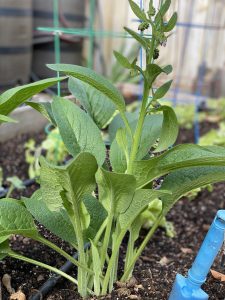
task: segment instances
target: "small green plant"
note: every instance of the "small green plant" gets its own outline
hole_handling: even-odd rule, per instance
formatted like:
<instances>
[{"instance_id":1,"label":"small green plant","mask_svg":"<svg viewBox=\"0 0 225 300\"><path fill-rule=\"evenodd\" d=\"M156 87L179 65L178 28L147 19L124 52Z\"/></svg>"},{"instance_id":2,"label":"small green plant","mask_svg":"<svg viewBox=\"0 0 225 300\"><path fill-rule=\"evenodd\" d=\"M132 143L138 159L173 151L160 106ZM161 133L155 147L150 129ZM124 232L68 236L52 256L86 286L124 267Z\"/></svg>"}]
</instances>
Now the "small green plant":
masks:
<instances>
[{"instance_id":1,"label":"small green plant","mask_svg":"<svg viewBox=\"0 0 225 300\"><path fill-rule=\"evenodd\" d=\"M29 174L29 178L35 178L40 176L40 167L39 160L42 154L43 155L44 155L49 162L56 164L62 164L68 154L57 127L48 133L47 137L41 144L37 146L35 144L35 140L31 139L25 143L24 148L25 146L25 157L26 161L29 165L28 174Z\"/></svg>"},{"instance_id":2,"label":"small green plant","mask_svg":"<svg viewBox=\"0 0 225 300\"><path fill-rule=\"evenodd\" d=\"M139 28L143 34L136 33L130 29L124 28L145 49L146 67L142 68L137 64L137 57L131 61L116 51L115 56L122 66L143 76L144 83L142 104L139 113L127 113L124 100L120 92L105 78L84 67L58 64L49 66L51 69L69 76L69 88L80 101L85 111L65 98L55 97L52 103L28 103L49 119L54 126L58 128L67 150L73 157L65 166L57 166L48 162L42 157L40 161L40 189L29 199L25 198L20 202L8 198L0 200L0 259L10 256L42 267L61 275L77 285L80 295L85 298L89 295L104 295L112 291L114 282L118 280L125 282L131 277L136 262L154 233L169 211L182 195L196 188L225 179L225 149L221 147L201 147L197 145L180 145L168 150L176 140L178 133L177 118L172 108L165 105L160 105L159 101L170 88L172 81L167 82L153 91L153 84L160 74L169 74L172 70L172 66L160 66L154 63L160 53L160 46L166 43L167 35L175 26L177 19L176 12L166 23L165 16L171 5L171 0L162 1L158 10L153 5L153 0L149 1L149 6L146 12L140 9L134 1L129 0L132 10L142 22ZM8 239L13 234L19 234L33 239L48 246L72 262L78 269L77 279L51 266L24 256L10 249ZM7 103L11 105L25 100L38 91L33 86L40 86L40 82L35 84L10 90L0 96L0 110L7 114ZM63 239L79 252L79 259L76 260L63 250L40 235L34 223L34 218L56 235ZM140 246L136 245L140 230L146 222L145 215L155 199L160 199L161 206ZM104 163L106 158L106 151L100 130L112 117L117 109L118 113L110 124L109 135L111 140L110 163L113 171L109 171ZM122 278L118 278L118 265L121 245L127 233L129 235ZM165 177L161 186L156 189L156 180ZM144 33L149 26L152 30L152 37L148 37ZM90 242L90 249L85 250L84 244Z\"/></svg>"}]
</instances>

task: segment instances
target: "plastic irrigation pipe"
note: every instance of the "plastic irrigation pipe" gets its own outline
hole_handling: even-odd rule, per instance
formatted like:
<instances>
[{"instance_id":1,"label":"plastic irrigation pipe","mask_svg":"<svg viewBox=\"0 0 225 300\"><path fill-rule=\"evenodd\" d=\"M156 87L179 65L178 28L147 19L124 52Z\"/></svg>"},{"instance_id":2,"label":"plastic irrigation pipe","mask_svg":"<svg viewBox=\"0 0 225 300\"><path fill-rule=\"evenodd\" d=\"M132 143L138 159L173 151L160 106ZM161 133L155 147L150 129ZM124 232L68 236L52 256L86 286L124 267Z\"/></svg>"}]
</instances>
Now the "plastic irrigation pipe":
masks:
<instances>
[{"instance_id":1,"label":"plastic irrigation pipe","mask_svg":"<svg viewBox=\"0 0 225 300\"><path fill-rule=\"evenodd\" d=\"M50 278L44 283L36 294L30 297L30 300L40 300L50 292L56 285L61 278L61 276L59 275L55 275ZM69 272L70 270L74 265L74 264L69 261L67 261L59 270L65 273ZM86 251L90 246L90 245L88 242L84 247ZM76 252L73 256L76 260L78 257L78 252Z\"/></svg>"},{"instance_id":2,"label":"plastic irrigation pipe","mask_svg":"<svg viewBox=\"0 0 225 300\"><path fill-rule=\"evenodd\" d=\"M208 294L204 292L201 288L202 284L205 283L207 275L212 265L224 242L225 234L225 210L219 210L204 240L196 258L191 268L188 272L188 277L186 278L179 274L177 274L175 282L172 291L170 295L169 300L206 300L209 298Z\"/></svg>"}]
</instances>

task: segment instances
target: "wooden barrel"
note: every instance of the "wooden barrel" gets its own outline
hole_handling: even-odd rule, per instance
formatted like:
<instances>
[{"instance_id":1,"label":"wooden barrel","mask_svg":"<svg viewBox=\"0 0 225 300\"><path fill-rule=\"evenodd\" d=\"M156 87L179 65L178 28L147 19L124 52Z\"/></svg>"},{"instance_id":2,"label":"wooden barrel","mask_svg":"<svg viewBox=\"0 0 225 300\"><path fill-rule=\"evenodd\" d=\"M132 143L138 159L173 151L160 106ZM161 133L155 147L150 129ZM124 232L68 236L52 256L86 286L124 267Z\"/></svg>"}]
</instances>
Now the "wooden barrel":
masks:
<instances>
[{"instance_id":1,"label":"wooden barrel","mask_svg":"<svg viewBox=\"0 0 225 300\"><path fill-rule=\"evenodd\" d=\"M31 69L32 43L32 0L0 0L0 89L1 91L19 84L28 83Z\"/></svg>"},{"instance_id":2,"label":"wooden barrel","mask_svg":"<svg viewBox=\"0 0 225 300\"><path fill-rule=\"evenodd\" d=\"M55 63L54 44L54 40L53 36L36 30L39 27L53 27L53 0L34 0L33 19L34 17L34 30L35 34L33 51L32 70L37 77L42 78L53 76L56 74L46 67L46 63ZM85 1L77 0L59 0L59 13L60 27L79 28L84 27L85 19ZM61 41L61 63L78 64L82 64L82 47L83 43L81 38L76 38L67 35L66 37L62 36Z\"/></svg>"}]
</instances>

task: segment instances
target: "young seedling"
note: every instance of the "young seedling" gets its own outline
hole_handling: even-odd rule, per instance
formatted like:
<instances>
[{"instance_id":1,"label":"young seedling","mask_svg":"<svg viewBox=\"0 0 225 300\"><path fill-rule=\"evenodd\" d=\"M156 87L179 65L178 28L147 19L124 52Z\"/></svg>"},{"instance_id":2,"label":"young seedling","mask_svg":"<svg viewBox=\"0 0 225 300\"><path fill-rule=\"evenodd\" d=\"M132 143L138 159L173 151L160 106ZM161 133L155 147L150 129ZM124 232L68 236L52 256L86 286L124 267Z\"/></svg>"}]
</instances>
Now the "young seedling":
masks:
<instances>
[{"instance_id":1,"label":"young seedling","mask_svg":"<svg viewBox=\"0 0 225 300\"><path fill-rule=\"evenodd\" d=\"M225 149L221 147L202 147L195 145L180 145L168 150L176 141L178 130L176 115L171 107L161 105L159 101L168 91L172 82L170 81L155 89L158 76L171 73L172 66L159 66L155 61L160 54L160 47L165 45L169 34L176 24L178 14L174 13L168 20L166 17L171 4L171 0L161 1L160 8L154 8L152 0L149 3L147 11L141 10L134 1L129 0L132 10L141 21L139 28L141 33L124 28L145 50L146 66L142 68L138 65L136 57L131 61L116 51L115 56L121 65L133 72L138 72L143 78L143 97L140 113L127 113L123 96L107 79L84 67L58 64L49 66L51 69L69 76L69 88L80 102L85 110L65 98L55 97L51 103L27 103L48 118L54 126L58 128L68 152L74 157L64 166L55 166L42 157L40 161L40 189L29 199L25 198L20 202L8 198L0 200L0 258L10 256L46 268L63 276L78 286L79 293L84 298L90 295L104 295L112 291L114 282L119 281L127 281L132 275L135 264L145 247L168 212L182 195L196 188L225 179ZM48 246L72 262L78 269L77 279L51 266L16 253L9 248L8 238L13 234L19 234L33 239ZM34 218L53 233L68 243L80 253L77 261L63 250L41 236L34 223ZM40 85L36 82L27 93L27 87L11 90L0 96L0 112L3 104L4 114L8 112L5 102L13 104L24 101L32 94L38 92L34 87ZM146 210L155 199L160 199L162 203L161 209L140 246L135 246L141 228L146 222ZM111 141L110 156L111 172L105 165L106 151L100 129L105 126L115 113L116 110L117 114L109 126L109 134ZM118 267L121 245L127 233L129 236L122 278L118 278ZM161 186L154 190L155 180L165 177ZM152 36L145 35L146 28L151 28ZM84 244L90 242L90 249L85 251Z\"/></svg>"}]
</instances>

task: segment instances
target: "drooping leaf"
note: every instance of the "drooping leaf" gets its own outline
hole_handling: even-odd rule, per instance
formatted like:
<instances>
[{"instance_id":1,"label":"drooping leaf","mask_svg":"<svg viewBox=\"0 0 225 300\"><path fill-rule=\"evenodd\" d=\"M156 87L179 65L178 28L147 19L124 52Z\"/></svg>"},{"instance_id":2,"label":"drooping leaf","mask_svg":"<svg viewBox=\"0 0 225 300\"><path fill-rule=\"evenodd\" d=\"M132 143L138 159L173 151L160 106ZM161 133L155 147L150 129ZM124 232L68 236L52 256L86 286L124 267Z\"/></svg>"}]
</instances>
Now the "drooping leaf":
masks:
<instances>
[{"instance_id":1,"label":"drooping leaf","mask_svg":"<svg viewBox=\"0 0 225 300\"><path fill-rule=\"evenodd\" d=\"M174 80L171 80L167 82L157 89L154 95L153 100L157 100L163 98L169 90L173 81Z\"/></svg>"},{"instance_id":2,"label":"drooping leaf","mask_svg":"<svg viewBox=\"0 0 225 300\"><path fill-rule=\"evenodd\" d=\"M149 115L151 116L146 116L144 123L142 134L137 155L137 160L139 160L143 159L159 137L162 129L162 121L163 119L161 115ZM112 144L111 146L110 157L111 164L113 168L113 170L119 173L122 173L126 171L127 167L125 154L124 153L119 146L117 140L115 139ZM127 141L128 153L130 152L131 148L131 139L129 135L127 135ZM132 122L131 121L130 125L133 132L134 132L137 124L136 120Z\"/></svg>"},{"instance_id":3,"label":"drooping leaf","mask_svg":"<svg viewBox=\"0 0 225 300\"><path fill-rule=\"evenodd\" d=\"M168 75L173 71L173 69L172 65L168 65L162 68L164 73Z\"/></svg>"},{"instance_id":4,"label":"drooping leaf","mask_svg":"<svg viewBox=\"0 0 225 300\"><path fill-rule=\"evenodd\" d=\"M89 69L84 67L66 64L56 64L54 65L48 65L49 68L55 71L62 72L66 74L74 77L86 83L99 91L111 100L116 106L119 111L124 112L125 110L125 103L124 99L122 95L113 85L113 84L104 77Z\"/></svg>"},{"instance_id":5,"label":"drooping leaf","mask_svg":"<svg viewBox=\"0 0 225 300\"><path fill-rule=\"evenodd\" d=\"M164 213L165 215L179 199L184 195L190 191L208 184L210 184L218 182L225 181L225 166L208 166L206 167L196 167L180 170L173 172L167 176L164 180L161 189L167 189L173 193L170 195L165 195L161 197L163 203L163 207Z\"/></svg>"},{"instance_id":6,"label":"drooping leaf","mask_svg":"<svg viewBox=\"0 0 225 300\"><path fill-rule=\"evenodd\" d=\"M175 143L179 132L179 126L178 121L176 115L174 111L171 107L167 106L162 106L157 110L159 111L163 111L164 118L163 119L163 124L159 143L157 147L154 151L156 153L163 151L167 149Z\"/></svg>"},{"instance_id":7,"label":"drooping leaf","mask_svg":"<svg viewBox=\"0 0 225 300\"><path fill-rule=\"evenodd\" d=\"M124 27L125 31L127 31L137 42L138 40L139 45L140 43L141 45L144 49L146 49L150 46L150 42L148 41L149 40L134 31L126 27Z\"/></svg>"},{"instance_id":8,"label":"drooping leaf","mask_svg":"<svg viewBox=\"0 0 225 300\"><path fill-rule=\"evenodd\" d=\"M96 160L92 154L86 153L81 153L67 165L62 167L58 167L50 164L46 162L42 157L41 162L41 172L40 177L42 197L49 209L53 211L60 211L63 206L68 210L71 205L78 205L82 200L84 195L89 194L95 189L95 174L98 168Z\"/></svg>"},{"instance_id":9,"label":"drooping leaf","mask_svg":"<svg viewBox=\"0 0 225 300\"><path fill-rule=\"evenodd\" d=\"M30 237L39 235L38 234L38 232L35 226L32 216L26 209L23 205L16 200L8 198L4 199L1 199L0 204L0 236L3 237L13 234L19 234Z\"/></svg>"},{"instance_id":10,"label":"drooping leaf","mask_svg":"<svg viewBox=\"0 0 225 300\"><path fill-rule=\"evenodd\" d=\"M3 123L17 123L18 121L7 116L3 115L0 114L0 124Z\"/></svg>"},{"instance_id":11,"label":"drooping leaf","mask_svg":"<svg viewBox=\"0 0 225 300\"><path fill-rule=\"evenodd\" d=\"M116 107L110 100L110 99L100 92L94 88L86 84L75 78L71 77L69 80L69 84L68 85L70 92L74 95L76 99L78 99L92 119L100 129L104 128L105 126L109 121L112 117L115 112L116 108Z\"/></svg>"},{"instance_id":12,"label":"drooping leaf","mask_svg":"<svg viewBox=\"0 0 225 300\"><path fill-rule=\"evenodd\" d=\"M46 118L54 125L56 126L56 124L52 110L51 103L49 102L36 102L28 101L30 102L26 102L26 104L34 109L40 113Z\"/></svg>"},{"instance_id":13,"label":"drooping leaf","mask_svg":"<svg viewBox=\"0 0 225 300\"><path fill-rule=\"evenodd\" d=\"M39 223L43 225L54 234L59 237L63 240L72 244L76 246L76 237L75 232L73 226L65 209L61 208L57 211L51 211L48 207L45 202L42 198L41 190L39 190L34 193L30 199L26 198L23 198L23 201L27 209Z\"/></svg>"},{"instance_id":14,"label":"drooping leaf","mask_svg":"<svg viewBox=\"0 0 225 300\"><path fill-rule=\"evenodd\" d=\"M134 13L139 19L143 21L147 21L148 23L148 20L144 11L145 10L143 10L132 0L128 0L131 8Z\"/></svg>"},{"instance_id":15,"label":"drooping leaf","mask_svg":"<svg viewBox=\"0 0 225 300\"><path fill-rule=\"evenodd\" d=\"M169 21L165 26L164 24L164 32L168 32L173 30L176 25L178 17L177 13L175 12L172 16Z\"/></svg>"},{"instance_id":16,"label":"drooping leaf","mask_svg":"<svg viewBox=\"0 0 225 300\"><path fill-rule=\"evenodd\" d=\"M225 165L225 149L222 147L201 147L197 145L185 144L177 146L163 154L157 157L152 158L148 160L134 162L134 174L136 178L137 182L137 188L140 188L151 182L154 179L169 173L176 170L186 168L198 166L221 166Z\"/></svg>"},{"instance_id":17,"label":"drooping leaf","mask_svg":"<svg viewBox=\"0 0 225 300\"><path fill-rule=\"evenodd\" d=\"M132 69L132 64L130 64L130 63L126 57L125 57L120 53L116 51L114 51L114 55L116 59L123 67L128 69Z\"/></svg>"},{"instance_id":18,"label":"drooping leaf","mask_svg":"<svg viewBox=\"0 0 225 300\"><path fill-rule=\"evenodd\" d=\"M102 224L106 218L107 217L107 213L105 209L98 199L90 195L85 195L83 198L83 202L85 206L90 217L90 220L88 228L85 230L84 235L87 241L91 239L94 239L96 234L100 228Z\"/></svg>"},{"instance_id":19,"label":"drooping leaf","mask_svg":"<svg viewBox=\"0 0 225 300\"><path fill-rule=\"evenodd\" d=\"M113 212L118 214L126 210L131 202L136 186L136 180L132 175L109 172L101 168L98 171L96 177L99 189L99 199L102 204L108 212Z\"/></svg>"},{"instance_id":20,"label":"drooping leaf","mask_svg":"<svg viewBox=\"0 0 225 300\"><path fill-rule=\"evenodd\" d=\"M65 145L70 154L76 157L79 153L84 152L88 152L94 155L97 161L100 166L102 165L105 159L105 146L102 139L100 131L96 125L87 114L83 111L76 105L70 101L60 97L56 97L53 102L52 105L53 114Z\"/></svg>"},{"instance_id":21,"label":"drooping leaf","mask_svg":"<svg viewBox=\"0 0 225 300\"><path fill-rule=\"evenodd\" d=\"M120 221L121 228L129 228L131 225L140 214L148 205L150 202L157 198L161 196L170 193L166 191L160 191L144 189L141 189L136 191L132 201L128 209L120 214L119 219L119 223Z\"/></svg>"},{"instance_id":22,"label":"drooping leaf","mask_svg":"<svg viewBox=\"0 0 225 300\"><path fill-rule=\"evenodd\" d=\"M58 81L62 81L67 77L62 77L60 78L52 78L43 80L33 83L22 86L19 86L11 89L7 91L0 95L0 113L4 115L8 115L11 112L17 107L26 101L33 96L44 90L49 87L55 85Z\"/></svg>"}]
</instances>

